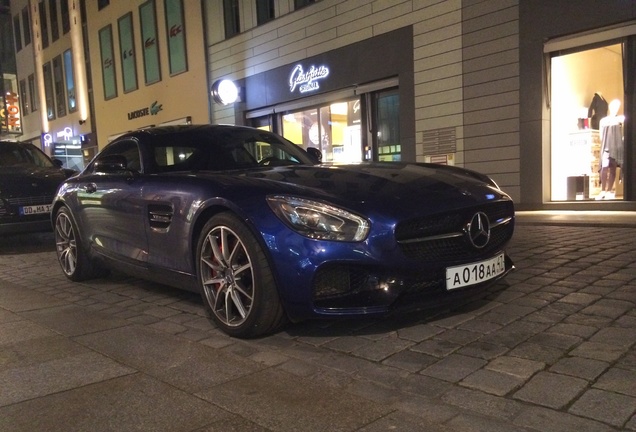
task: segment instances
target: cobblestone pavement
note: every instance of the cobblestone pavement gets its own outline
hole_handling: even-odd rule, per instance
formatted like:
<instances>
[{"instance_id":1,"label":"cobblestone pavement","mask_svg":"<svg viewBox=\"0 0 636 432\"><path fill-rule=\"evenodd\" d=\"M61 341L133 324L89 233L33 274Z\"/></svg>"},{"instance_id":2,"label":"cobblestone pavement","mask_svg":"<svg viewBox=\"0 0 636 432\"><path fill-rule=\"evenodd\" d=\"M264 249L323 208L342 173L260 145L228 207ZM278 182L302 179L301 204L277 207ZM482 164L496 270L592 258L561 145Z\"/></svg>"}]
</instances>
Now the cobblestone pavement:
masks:
<instances>
[{"instance_id":1,"label":"cobblestone pavement","mask_svg":"<svg viewBox=\"0 0 636 432\"><path fill-rule=\"evenodd\" d=\"M484 297L447 311L426 312L388 319L323 321L294 324L267 338L245 341L229 338L209 324L197 295L118 275L86 283L71 283L63 277L57 265L50 233L0 238L0 431L146 430L164 431L385 431L598 431L636 430L636 227L601 227L519 224L509 250L518 269Z\"/></svg>"}]
</instances>

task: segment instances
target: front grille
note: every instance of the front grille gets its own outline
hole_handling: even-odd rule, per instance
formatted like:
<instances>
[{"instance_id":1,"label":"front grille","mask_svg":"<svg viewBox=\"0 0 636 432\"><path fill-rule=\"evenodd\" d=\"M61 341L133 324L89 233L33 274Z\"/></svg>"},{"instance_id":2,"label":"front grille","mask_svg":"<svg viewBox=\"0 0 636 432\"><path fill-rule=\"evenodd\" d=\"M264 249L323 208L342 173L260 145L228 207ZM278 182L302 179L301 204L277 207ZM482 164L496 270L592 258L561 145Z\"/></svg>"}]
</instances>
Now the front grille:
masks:
<instances>
[{"instance_id":1,"label":"front grille","mask_svg":"<svg viewBox=\"0 0 636 432\"><path fill-rule=\"evenodd\" d=\"M396 238L403 253L411 259L431 261L468 260L483 256L489 255L502 249L512 236L514 228L514 223L512 219L508 222L497 225L501 221L514 217L514 208L511 201L499 201L450 213L424 217L401 223L396 228ZM490 240L484 248L476 250L462 233L466 225L476 212L484 212L488 217L492 226ZM443 237L451 234L459 234L454 237ZM443 238L434 238L441 235Z\"/></svg>"}]
</instances>

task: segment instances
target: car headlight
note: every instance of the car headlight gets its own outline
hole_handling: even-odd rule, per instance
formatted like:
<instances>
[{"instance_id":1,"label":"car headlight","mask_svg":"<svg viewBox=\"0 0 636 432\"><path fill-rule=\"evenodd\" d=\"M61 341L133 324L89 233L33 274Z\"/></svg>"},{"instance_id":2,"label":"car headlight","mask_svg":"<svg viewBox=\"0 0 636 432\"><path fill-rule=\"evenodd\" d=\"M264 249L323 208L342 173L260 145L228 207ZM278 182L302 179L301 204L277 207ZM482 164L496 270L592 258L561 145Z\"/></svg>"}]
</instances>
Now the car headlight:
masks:
<instances>
[{"instance_id":1,"label":"car headlight","mask_svg":"<svg viewBox=\"0 0 636 432\"><path fill-rule=\"evenodd\" d=\"M276 215L298 233L313 239L344 241L361 241L365 239L369 230L369 222L364 218L340 208L319 202L295 197L283 196L272 196L267 198L268 203Z\"/></svg>"}]
</instances>

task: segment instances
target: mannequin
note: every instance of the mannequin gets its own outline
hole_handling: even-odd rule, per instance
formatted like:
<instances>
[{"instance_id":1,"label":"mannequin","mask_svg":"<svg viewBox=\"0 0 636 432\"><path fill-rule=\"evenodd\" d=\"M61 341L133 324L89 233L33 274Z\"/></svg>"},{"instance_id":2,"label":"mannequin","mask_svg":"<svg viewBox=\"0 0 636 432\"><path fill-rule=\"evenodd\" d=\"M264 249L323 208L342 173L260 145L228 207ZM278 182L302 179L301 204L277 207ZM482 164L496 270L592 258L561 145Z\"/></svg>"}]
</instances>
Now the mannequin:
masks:
<instances>
[{"instance_id":1,"label":"mannequin","mask_svg":"<svg viewBox=\"0 0 636 432\"><path fill-rule=\"evenodd\" d=\"M615 185L617 167L622 165L624 152L623 143L623 134L622 127L626 116L617 114L621 104L618 99L614 99L608 104L609 115L600 120L601 152L601 168L600 173L601 187L601 191L599 195L596 199L615 199L615 194L614 183Z\"/></svg>"}]
</instances>

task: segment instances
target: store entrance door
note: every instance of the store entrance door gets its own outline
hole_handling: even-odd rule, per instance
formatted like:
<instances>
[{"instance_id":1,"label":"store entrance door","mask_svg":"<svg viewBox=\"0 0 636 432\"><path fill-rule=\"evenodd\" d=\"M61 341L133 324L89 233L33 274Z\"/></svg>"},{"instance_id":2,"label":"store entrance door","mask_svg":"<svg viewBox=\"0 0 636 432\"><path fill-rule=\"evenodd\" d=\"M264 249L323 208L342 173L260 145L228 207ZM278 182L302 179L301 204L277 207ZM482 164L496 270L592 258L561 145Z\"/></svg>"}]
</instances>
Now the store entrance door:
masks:
<instances>
[{"instance_id":1,"label":"store entrance door","mask_svg":"<svg viewBox=\"0 0 636 432\"><path fill-rule=\"evenodd\" d=\"M324 162L333 162L354 163L362 161L362 148L360 98L326 104L311 108L283 113L281 118L282 134L285 138L305 148L314 147L322 152Z\"/></svg>"}]
</instances>

